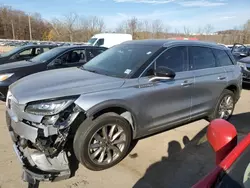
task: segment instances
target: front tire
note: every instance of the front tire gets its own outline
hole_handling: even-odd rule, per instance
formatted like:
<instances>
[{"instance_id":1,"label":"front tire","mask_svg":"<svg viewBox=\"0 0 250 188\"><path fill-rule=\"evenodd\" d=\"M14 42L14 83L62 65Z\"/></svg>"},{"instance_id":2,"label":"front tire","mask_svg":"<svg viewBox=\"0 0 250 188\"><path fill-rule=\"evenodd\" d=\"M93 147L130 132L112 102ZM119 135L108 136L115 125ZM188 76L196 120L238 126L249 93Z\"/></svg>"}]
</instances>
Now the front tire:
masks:
<instances>
[{"instance_id":1,"label":"front tire","mask_svg":"<svg viewBox=\"0 0 250 188\"><path fill-rule=\"evenodd\" d=\"M78 160L87 168L94 171L98 171L106 169L111 167L115 165L121 161L127 154L129 150L131 142L132 137L132 133L131 128L128 122L122 117L115 113L106 113L87 123L83 122L78 129L75 136L73 145L75 154Z\"/></svg>"},{"instance_id":2,"label":"front tire","mask_svg":"<svg viewBox=\"0 0 250 188\"><path fill-rule=\"evenodd\" d=\"M208 116L208 120L211 121L215 119L220 119L229 120L231 117L233 113L235 106L236 101L235 96L235 95L232 91L225 89L222 93L217 103L213 112Z\"/></svg>"}]
</instances>

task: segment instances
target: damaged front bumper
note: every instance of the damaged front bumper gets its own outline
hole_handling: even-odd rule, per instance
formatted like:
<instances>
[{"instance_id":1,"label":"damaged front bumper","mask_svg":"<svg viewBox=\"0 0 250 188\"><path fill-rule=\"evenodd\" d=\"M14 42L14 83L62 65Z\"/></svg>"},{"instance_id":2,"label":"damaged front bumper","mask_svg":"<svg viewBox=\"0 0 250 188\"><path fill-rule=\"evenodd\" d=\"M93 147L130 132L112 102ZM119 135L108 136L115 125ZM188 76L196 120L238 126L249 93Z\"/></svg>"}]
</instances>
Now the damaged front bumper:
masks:
<instances>
[{"instance_id":1,"label":"damaged front bumper","mask_svg":"<svg viewBox=\"0 0 250 188\"><path fill-rule=\"evenodd\" d=\"M72 147L67 145L69 138L69 133L73 132L71 126L81 111L78 106L74 105L74 104L60 114L57 114L58 121L55 121L56 124L43 124L45 116L40 116L29 114L24 111L24 106L17 104L14 100L6 102L6 120L10 135L14 143L13 147L23 167L23 180L33 184L37 181L58 181L70 178L72 174L70 158L71 159L73 154Z\"/></svg>"},{"instance_id":2,"label":"damaged front bumper","mask_svg":"<svg viewBox=\"0 0 250 188\"><path fill-rule=\"evenodd\" d=\"M38 149L27 146L23 146L22 142L26 142L26 139L20 137L19 132L22 136L22 132L18 130L25 130L25 132L32 134L33 132L37 132L40 130L37 128L31 127L22 123L18 124L19 127L12 126L12 122L11 118L7 112L6 114L6 118L9 131L12 139L14 143L13 147L15 152L23 167L24 172L23 173L23 180L31 183L35 181L58 181L70 178L71 172L68 159L69 158L68 153L63 150L54 157L50 157L46 156L44 152L38 150ZM14 125L18 125L17 124L13 123Z\"/></svg>"},{"instance_id":3,"label":"damaged front bumper","mask_svg":"<svg viewBox=\"0 0 250 188\"><path fill-rule=\"evenodd\" d=\"M40 152L35 151L31 153L30 153L26 149L25 154L24 154L18 146L14 144L14 149L20 161L23 166L23 173L22 177L24 181L34 184L35 184L36 181L58 181L62 180L67 179L69 178L71 174L67 157L65 152L61 152L58 156L52 159L47 157L43 154Z\"/></svg>"}]
</instances>

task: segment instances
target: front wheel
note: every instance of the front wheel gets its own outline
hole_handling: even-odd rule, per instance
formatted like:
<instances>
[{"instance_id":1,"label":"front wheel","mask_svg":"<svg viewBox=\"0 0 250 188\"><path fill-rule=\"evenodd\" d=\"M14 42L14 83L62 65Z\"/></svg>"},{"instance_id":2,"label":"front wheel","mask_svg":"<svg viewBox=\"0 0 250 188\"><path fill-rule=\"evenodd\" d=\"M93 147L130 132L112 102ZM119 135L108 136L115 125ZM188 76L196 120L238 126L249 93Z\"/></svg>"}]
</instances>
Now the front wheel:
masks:
<instances>
[{"instance_id":1,"label":"front wheel","mask_svg":"<svg viewBox=\"0 0 250 188\"><path fill-rule=\"evenodd\" d=\"M121 161L127 154L130 147L131 141L131 128L128 122L122 117L115 113L107 113L98 117L87 125L82 123L76 133L74 140L74 151L77 158L84 166L91 170L97 171L106 169L111 167L115 165Z\"/></svg>"},{"instance_id":2,"label":"front wheel","mask_svg":"<svg viewBox=\"0 0 250 188\"><path fill-rule=\"evenodd\" d=\"M224 90L220 97L218 102L216 106L214 111L213 111L209 117L209 119L210 121L214 119L220 119L229 120L233 113L236 101L235 100L235 96L233 92L229 90L225 89L227 90Z\"/></svg>"}]
</instances>

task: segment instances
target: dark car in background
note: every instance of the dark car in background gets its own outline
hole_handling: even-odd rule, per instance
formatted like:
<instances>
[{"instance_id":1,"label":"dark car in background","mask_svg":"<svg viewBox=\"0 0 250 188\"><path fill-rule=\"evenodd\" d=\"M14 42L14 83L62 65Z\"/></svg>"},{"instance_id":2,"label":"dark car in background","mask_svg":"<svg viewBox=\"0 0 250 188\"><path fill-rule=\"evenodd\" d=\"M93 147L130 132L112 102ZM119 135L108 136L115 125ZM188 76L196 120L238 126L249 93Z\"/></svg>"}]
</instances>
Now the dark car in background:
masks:
<instances>
[{"instance_id":1,"label":"dark car in background","mask_svg":"<svg viewBox=\"0 0 250 188\"><path fill-rule=\"evenodd\" d=\"M58 47L37 56L29 60L19 61L11 63L0 65L0 100L5 100L9 85L21 78L31 74L43 71L60 68L74 67L78 67L84 64L99 54L105 51L107 48L102 47L86 46L66 46L62 47Z\"/></svg>"},{"instance_id":2,"label":"dark car in background","mask_svg":"<svg viewBox=\"0 0 250 188\"><path fill-rule=\"evenodd\" d=\"M231 50L232 50L232 53L236 61L237 61L243 58L250 56L250 46L246 46L242 44L237 43L235 44L234 45Z\"/></svg>"},{"instance_id":3,"label":"dark car in background","mask_svg":"<svg viewBox=\"0 0 250 188\"><path fill-rule=\"evenodd\" d=\"M237 64L242 68L243 82L244 83L250 84L248 83L250 83L250 56L243 58L239 60L238 60Z\"/></svg>"},{"instance_id":4,"label":"dark car in background","mask_svg":"<svg viewBox=\"0 0 250 188\"><path fill-rule=\"evenodd\" d=\"M232 48L232 53L234 57L237 62L237 64L241 67L242 71L243 79L243 83L250 83L250 46L247 46L242 44L236 43Z\"/></svg>"},{"instance_id":5,"label":"dark car in background","mask_svg":"<svg viewBox=\"0 0 250 188\"><path fill-rule=\"evenodd\" d=\"M55 45L27 45L23 46L17 47L7 52L3 53L0 54L0 65L2 64L9 63L17 61L27 60L32 58L55 47L58 47Z\"/></svg>"}]
</instances>

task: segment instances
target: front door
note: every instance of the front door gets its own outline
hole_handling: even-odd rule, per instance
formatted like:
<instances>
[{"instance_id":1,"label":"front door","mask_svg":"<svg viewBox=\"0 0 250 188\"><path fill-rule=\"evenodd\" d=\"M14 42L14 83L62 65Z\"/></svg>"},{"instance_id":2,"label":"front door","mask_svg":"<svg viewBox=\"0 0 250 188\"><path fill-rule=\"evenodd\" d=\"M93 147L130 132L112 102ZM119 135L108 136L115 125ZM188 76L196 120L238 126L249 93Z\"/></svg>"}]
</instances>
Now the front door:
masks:
<instances>
[{"instance_id":1,"label":"front door","mask_svg":"<svg viewBox=\"0 0 250 188\"><path fill-rule=\"evenodd\" d=\"M153 86L146 91L144 95L147 99L146 104L142 105L142 111L151 117L152 122L149 122L147 129L151 130L158 129L162 127L170 127L171 125L180 123L186 121L190 120L191 100L191 94L193 89L194 77L192 71L188 71L188 64L187 47L179 46L168 49L162 53L156 60L154 64L148 69L143 77L139 78L139 85L143 85L152 84ZM175 78L169 80L165 80L157 81L150 83L149 80L153 73L152 69L156 68L159 66L164 66L169 68L173 70L176 74Z\"/></svg>"}]
</instances>

